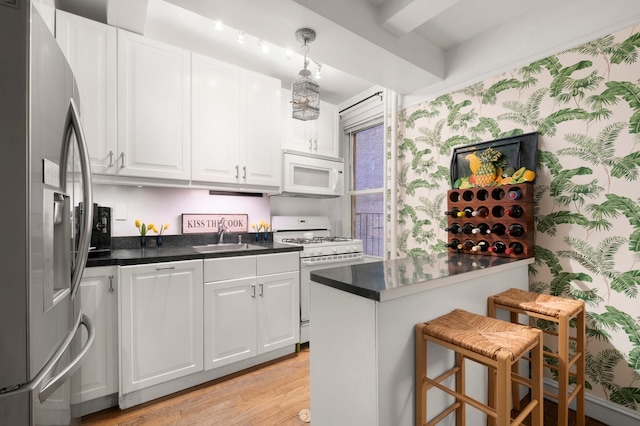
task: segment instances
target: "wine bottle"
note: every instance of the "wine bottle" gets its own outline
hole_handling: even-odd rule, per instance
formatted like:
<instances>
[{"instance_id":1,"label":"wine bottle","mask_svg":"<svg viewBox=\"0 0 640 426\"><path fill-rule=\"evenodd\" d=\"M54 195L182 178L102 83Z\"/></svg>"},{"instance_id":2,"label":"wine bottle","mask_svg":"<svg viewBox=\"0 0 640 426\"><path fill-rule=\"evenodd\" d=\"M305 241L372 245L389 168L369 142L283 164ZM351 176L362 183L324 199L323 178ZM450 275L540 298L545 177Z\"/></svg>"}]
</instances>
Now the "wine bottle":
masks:
<instances>
[{"instance_id":1,"label":"wine bottle","mask_svg":"<svg viewBox=\"0 0 640 426\"><path fill-rule=\"evenodd\" d=\"M508 229L504 232L509 235L514 237L518 237L524 234L524 229L522 225L515 223L510 225L509 225Z\"/></svg>"},{"instance_id":2,"label":"wine bottle","mask_svg":"<svg viewBox=\"0 0 640 426\"><path fill-rule=\"evenodd\" d=\"M460 245L460 241L458 239L454 238L449 243L445 245L448 248L452 248L450 249L458 250L458 246Z\"/></svg>"},{"instance_id":3,"label":"wine bottle","mask_svg":"<svg viewBox=\"0 0 640 426\"><path fill-rule=\"evenodd\" d=\"M460 250L467 251L471 251L475 244L472 240L466 239L464 242L458 245L458 249Z\"/></svg>"},{"instance_id":4,"label":"wine bottle","mask_svg":"<svg viewBox=\"0 0 640 426\"><path fill-rule=\"evenodd\" d=\"M506 254L512 254L519 255L523 253L524 252L524 248L522 244L518 242L514 242L510 243L508 248L505 251Z\"/></svg>"},{"instance_id":5,"label":"wine bottle","mask_svg":"<svg viewBox=\"0 0 640 426\"><path fill-rule=\"evenodd\" d=\"M454 217L458 217L459 209L454 207L450 210L444 212L444 215L446 215L456 218Z\"/></svg>"},{"instance_id":6,"label":"wine bottle","mask_svg":"<svg viewBox=\"0 0 640 426\"><path fill-rule=\"evenodd\" d=\"M496 235L504 235L506 228L504 224L500 223L495 223L491 228L491 233L495 234Z\"/></svg>"},{"instance_id":7,"label":"wine bottle","mask_svg":"<svg viewBox=\"0 0 640 426\"><path fill-rule=\"evenodd\" d=\"M489 227L486 223L479 223L477 227L472 230L473 235L474 234L481 235L489 234L491 233L491 229Z\"/></svg>"},{"instance_id":8,"label":"wine bottle","mask_svg":"<svg viewBox=\"0 0 640 426\"><path fill-rule=\"evenodd\" d=\"M499 253L497 254L504 253L506 250L506 245L501 241L496 241L492 246L488 248L488 251L494 253Z\"/></svg>"},{"instance_id":9,"label":"wine bottle","mask_svg":"<svg viewBox=\"0 0 640 426\"><path fill-rule=\"evenodd\" d=\"M444 230L453 234L457 234L457 233L461 232L461 228L459 224L458 223L454 223L450 226L445 228Z\"/></svg>"},{"instance_id":10,"label":"wine bottle","mask_svg":"<svg viewBox=\"0 0 640 426\"><path fill-rule=\"evenodd\" d=\"M474 210L470 207L465 207L463 210L463 211L458 212L457 216L461 218L464 217L468 218L472 217L472 214Z\"/></svg>"},{"instance_id":11,"label":"wine bottle","mask_svg":"<svg viewBox=\"0 0 640 426\"><path fill-rule=\"evenodd\" d=\"M472 216L475 217L486 217L489 215L489 211L487 207L483 206L480 206L478 209L472 212Z\"/></svg>"},{"instance_id":12,"label":"wine bottle","mask_svg":"<svg viewBox=\"0 0 640 426\"><path fill-rule=\"evenodd\" d=\"M523 208L518 205L514 205L505 210L505 214L506 214L511 217L516 218L520 217L523 213Z\"/></svg>"},{"instance_id":13,"label":"wine bottle","mask_svg":"<svg viewBox=\"0 0 640 426\"><path fill-rule=\"evenodd\" d=\"M522 197L522 191L518 188L513 188L507 192L507 198L511 200L516 200Z\"/></svg>"},{"instance_id":14,"label":"wine bottle","mask_svg":"<svg viewBox=\"0 0 640 426\"><path fill-rule=\"evenodd\" d=\"M488 250L489 246L489 243L485 240L480 240L472 249L472 251L476 252L481 251L483 252Z\"/></svg>"},{"instance_id":15,"label":"wine bottle","mask_svg":"<svg viewBox=\"0 0 640 426\"><path fill-rule=\"evenodd\" d=\"M475 228L472 223L464 223L466 224L462 225L461 229L464 234L470 235L474 232L473 231Z\"/></svg>"}]
</instances>

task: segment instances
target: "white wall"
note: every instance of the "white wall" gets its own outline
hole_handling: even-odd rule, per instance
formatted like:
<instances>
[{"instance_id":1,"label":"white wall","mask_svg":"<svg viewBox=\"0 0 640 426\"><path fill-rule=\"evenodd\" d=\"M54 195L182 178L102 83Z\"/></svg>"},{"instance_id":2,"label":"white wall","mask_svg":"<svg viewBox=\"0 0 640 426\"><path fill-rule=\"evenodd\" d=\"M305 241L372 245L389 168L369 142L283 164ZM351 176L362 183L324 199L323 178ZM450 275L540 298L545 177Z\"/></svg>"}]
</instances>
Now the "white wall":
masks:
<instances>
[{"instance_id":1,"label":"white wall","mask_svg":"<svg viewBox=\"0 0 640 426\"><path fill-rule=\"evenodd\" d=\"M181 234L181 214L186 213L239 214L248 214L248 224L270 220L269 197L256 197L209 195L208 190L158 188L102 185L94 185L94 202L112 208L112 236L133 236L139 233L133 222L138 218L145 223L169 223L170 227L166 232L167 235Z\"/></svg>"},{"instance_id":2,"label":"white wall","mask_svg":"<svg viewBox=\"0 0 640 426\"><path fill-rule=\"evenodd\" d=\"M326 199L315 199L291 197L262 197L209 195L207 190L101 185L94 185L94 203L112 208L112 236L133 236L139 233L133 222L138 218L145 223L163 224L168 222L170 226L165 234L169 235L181 234L181 214L186 213L240 214L247 214L249 226L262 220L269 222L272 215L325 215L330 217L334 235L341 235L342 231L340 220L340 206L338 198Z\"/></svg>"},{"instance_id":3,"label":"white wall","mask_svg":"<svg viewBox=\"0 0 640 426\"><path fill-rule=\"evenodd\" d=\"M330 218L332 230L331 234L337 236L347 236L348 227L342 227L341 214L341 198L337 198L319 199L295 197L277 196L271 197L271 216L282 215L327 216Z\"/></svg>"}]
</instances>

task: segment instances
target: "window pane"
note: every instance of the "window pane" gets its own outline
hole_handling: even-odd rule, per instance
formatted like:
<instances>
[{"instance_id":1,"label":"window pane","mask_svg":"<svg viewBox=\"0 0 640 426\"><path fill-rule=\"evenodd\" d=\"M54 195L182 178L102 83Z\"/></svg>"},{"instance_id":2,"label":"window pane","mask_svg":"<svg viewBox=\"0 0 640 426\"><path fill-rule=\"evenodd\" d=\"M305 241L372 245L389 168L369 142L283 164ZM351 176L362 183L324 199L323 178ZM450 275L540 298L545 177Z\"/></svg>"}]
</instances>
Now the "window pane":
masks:
<instances>
[{"instance_id":1,"label":"window pane","mask_svg":"<svg viewBox=\"0 0 640 426\"><path fill-rule=\"evenodd\" d=\"M355 133L354 139L354 175L353 190L360 190L382 188L384 175L383 170L384 165L383 134L383 125L379 125L374 127Z\"/></svg>"},{"instance_id":2,"label":"window pane","mask_svg":"<svg viewBox=\"0 0 640 426\"><path fill-rule=\"evenodd\" d=\"M365 254L376 256L383 256L383 239L384 233L383 210L383 192L370 194L352 195L353 234L353 238L360 239L363 241L364 251Z\"/></svg>"}]
</instances>

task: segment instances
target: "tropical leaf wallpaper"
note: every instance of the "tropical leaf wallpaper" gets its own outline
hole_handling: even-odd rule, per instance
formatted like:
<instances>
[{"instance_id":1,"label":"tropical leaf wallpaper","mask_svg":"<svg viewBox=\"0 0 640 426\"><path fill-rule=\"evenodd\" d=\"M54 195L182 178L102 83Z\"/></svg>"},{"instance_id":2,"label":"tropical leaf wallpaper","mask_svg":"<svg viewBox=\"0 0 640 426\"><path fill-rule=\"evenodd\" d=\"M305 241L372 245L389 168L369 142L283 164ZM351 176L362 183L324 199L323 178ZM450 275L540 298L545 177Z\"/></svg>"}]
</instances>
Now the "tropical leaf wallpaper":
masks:
<instances>
[{"instance_id":1,"label":"tropical leaf wallpaper","mask_svg":"<svg viewBox=\"0 0 640 426\"><path fill-rule=\"evenodd\" d=\"M539 135L537 177L535 185L536 258L530 269L530 290L576 298L586 301L588 319L587 388L589 393L632 410L640 410L640 60L640 30L634 27L576 47L457 91L403 109L398 113L397 184L398 191L396 255L400 257L427 255L444 251L446 240L446 192L449 188L449 163L453 147L537 131Z\"/></svg>"}]
</instances>

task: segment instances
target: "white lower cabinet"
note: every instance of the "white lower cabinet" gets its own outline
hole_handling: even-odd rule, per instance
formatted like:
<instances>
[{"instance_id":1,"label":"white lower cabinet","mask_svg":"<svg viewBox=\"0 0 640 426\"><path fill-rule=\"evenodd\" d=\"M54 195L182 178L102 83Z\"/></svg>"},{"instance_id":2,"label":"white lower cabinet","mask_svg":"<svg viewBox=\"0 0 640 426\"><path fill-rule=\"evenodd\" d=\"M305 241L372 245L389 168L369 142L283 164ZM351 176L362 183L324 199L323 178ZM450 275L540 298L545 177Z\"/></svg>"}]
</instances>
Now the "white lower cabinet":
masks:
<instances>
[{"instance_id":1,"label":"white lower cabinet","mask_svg":"<svg viewBox=\"0 0 640 426\"><path fill-rule=\"evenodd\" d=\"M291 345L295 345L299 340L299 256L297 252L228 258L208 259L204 260L204 346L205 370L213 369Z\"/></svg>"},{"instance_id":2,"label":"white lower cabinet","mask_svg":"<svg viewBox=\"0 0 640 426\"><path fill-rule=\"evenodd\" d=\"M202 260L185 261L126 266L120 268L120 368L121 374L120 393L125 394L195 373L203 370L203 275Z\"/></svg>"},{"instance_id":3,"label":"white lower cabinet","mask_svg":"<svg viewBox=\"0 0 640 426\"><path fill-rule=\"evenodd\" d=\"M73 377L80 379L80 385L75 387L78 391L73 397L74 403L82 403L110 395L118 392L118 346L117 323L117 267L95 267L85 269L80 285L80 294L82 310L92 321L95 327L95 338L93 347L87 355L80 368L80 374ZM86 331L83 327L82 341L87 340Z\"/></svg>"}]
</instances>

